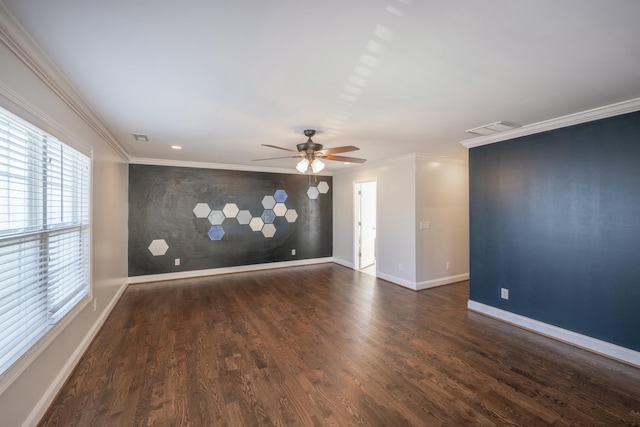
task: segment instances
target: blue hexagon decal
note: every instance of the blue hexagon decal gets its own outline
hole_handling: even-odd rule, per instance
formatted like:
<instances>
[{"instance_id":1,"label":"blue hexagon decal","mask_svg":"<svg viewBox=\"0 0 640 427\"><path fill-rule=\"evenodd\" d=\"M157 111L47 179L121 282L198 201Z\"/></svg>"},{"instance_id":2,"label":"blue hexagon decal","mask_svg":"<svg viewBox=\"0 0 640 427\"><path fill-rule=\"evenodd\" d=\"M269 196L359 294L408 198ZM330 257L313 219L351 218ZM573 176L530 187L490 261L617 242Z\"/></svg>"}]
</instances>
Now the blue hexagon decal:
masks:
<instances>
[{"instance_id":1,"label":"blue hexagon decal","mask_svg":"<svg viewBox=\"0 0 640 427\"><path fill-rule=\"evenodd\" d=\"M279 203L284 203L288 197L286 192L284 191L286 190L278 189L274 194L274 199Z\"/></svg>"},{"instance_id":2,"label":"blue hexagon decal","mask_svg":"<svg viewBox=\"0 0 640 427\"><path fill-rule=\"evenodd\" d=\"M219 225L213 225L215 226L211 226L208 232L208 235L210 239L214 241L219 240L221 240L225 233L223 228Z\"/></svg>"},{"instance_id":3,"label":"blue hexagon decal","mask_svg":"<svg viewBox=\"0 0 640 427\"><path fill-rule=\"evenodd\" d=\"M265 224L269 224L274 222L276 215L273 210L267 209L268 210L264 210L261 216L262 219Z\"/></svg>"}]
</instances>

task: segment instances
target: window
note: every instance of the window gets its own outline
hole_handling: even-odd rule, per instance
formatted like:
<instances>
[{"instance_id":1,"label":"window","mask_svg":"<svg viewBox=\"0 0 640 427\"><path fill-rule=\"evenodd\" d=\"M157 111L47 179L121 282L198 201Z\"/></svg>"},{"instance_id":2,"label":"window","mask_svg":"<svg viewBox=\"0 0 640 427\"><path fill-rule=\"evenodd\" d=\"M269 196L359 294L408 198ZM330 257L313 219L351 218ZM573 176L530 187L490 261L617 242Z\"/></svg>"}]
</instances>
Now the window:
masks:
<instances>
[{"instance_id":1,"label":"window","mask_svg":"<svg viewBox=\"0 0 640 427\"><path fill-rule=\"evenodd\" d=\"M24 355L74 307L90 293L89 237L90 232L90 159L86 156L32 125L0 108L0 376L4 375L11 366Z\"/></svg>"}]
</instances>

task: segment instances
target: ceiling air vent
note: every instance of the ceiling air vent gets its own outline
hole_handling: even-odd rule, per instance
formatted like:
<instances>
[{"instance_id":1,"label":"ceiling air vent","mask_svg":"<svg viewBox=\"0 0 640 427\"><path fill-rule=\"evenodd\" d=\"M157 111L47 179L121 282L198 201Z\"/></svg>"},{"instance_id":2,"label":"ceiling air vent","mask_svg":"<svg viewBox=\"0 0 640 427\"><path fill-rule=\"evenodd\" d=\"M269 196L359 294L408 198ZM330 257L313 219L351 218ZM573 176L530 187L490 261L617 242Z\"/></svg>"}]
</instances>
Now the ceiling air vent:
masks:
<instances>
[{"instance_id":1,"label":"ceiling air vent","mask_svg":"<svg viewBox=\"0 0 640 427\"><path fill-rule=\"evenodd\" d=\"M471 129L464 131L467 133L471 133L484 136L517 128L521 126L508 122L503 121L499 121L493 123L481 126Z\"/></svg>"},{"instance_id":2,"label":"ceiling air vent","mask_svg":"<svg viewBox=\"0 0 640 427\"><path fill-rule=\"evenodd\" d=\"M141 141L148 142L149 140L148 136L145 134L140 134L134 133L133 136L136 141Z\"/></svg>"}]
</instances>

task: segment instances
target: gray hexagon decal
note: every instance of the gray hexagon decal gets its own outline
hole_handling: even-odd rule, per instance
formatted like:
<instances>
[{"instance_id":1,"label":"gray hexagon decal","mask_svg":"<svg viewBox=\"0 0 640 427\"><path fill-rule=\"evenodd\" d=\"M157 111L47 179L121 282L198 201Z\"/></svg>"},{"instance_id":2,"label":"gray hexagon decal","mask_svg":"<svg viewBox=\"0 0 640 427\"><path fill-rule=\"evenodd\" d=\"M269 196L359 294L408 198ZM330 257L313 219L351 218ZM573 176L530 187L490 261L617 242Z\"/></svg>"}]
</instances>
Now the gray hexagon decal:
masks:
<instances>
[{"instance_id":1,"label":"gray hexagon decal","mask_svg":"<svg viewBox=\"0 0 640 427\"><path fill-rule=\"evenodd\" d=\"M223 212L226 218L235 218L239 211L239 209L235 203L226 203L223 209Z\"/></svg>"},{"instance_id":2,"label":"gray hexagon decal","mask_svg":"<svg viewBox=\"0 0 640 427\"><path fill-rule=\"evenodd\" d=\"M284 191L286 190L278 189L274 194L274 198L276 202L280 203L284 203L288 197L286 192Z\"/></svg>"},{"instance_id":3,"label":"gray hexagon decal","mask_svg":"<svg viewBox=\"0 0 640 427\"><path fill-rule=\"evenodd\" d=\"M197 203L193 210L193 212L197 218L207 218L211 210L208 204L206 203Z\"/></svg>"},{"instance_id":4,"label":"gray hexagon decal","mask_svg":"<svg viewBox=\"0 0 640 427\"><path fill-rule=\"evenodd\" d=\"M169 247L165 240L163 239L156 239L152 241L148 247L148 249L152 254L154 256L161 256L165 255Z\"/></svg>"},{"instance_id":5,"label":"gray hexagon decal","mask_svg":"<svg viewBox=\"0 0 640 427\"><path fill-rule=\"evenodd\" d=\"M296 221L298 216L297 211L294 209L288 209L285 215L286 220L290 223L292 223Z\"/></svg>"},{"instance_id":6,"label":"gray hexagon decal","mask_svg":"<svg viewBox=\"0 0 640 427\"><path fill-rule=\"evenodd\" d=\"M220 225L224 222L225 217L224 213L220 210L212 210L208 217L209 222L213 225Z\"/></svg>"},{"instance_id":7,"label":"gray hexagon decal","mask_svg":"<svg viewBox=\"0 0 640 427\"><path fill-rule=\"evenodd\" d=\"M276 203L276 201L273 196L270 195L264 196L262 203L264 209L273 209Z\"/></svg>"},{"instance_id":8,"label":"gray hexagon decal","mask_svg":"<svg viewBox=\"0 0 640 427\"><path fill-rule=\"evenodd\" d=\"M218 241L221 240L225 233L223 227L218 225L214 225L212 226L211 226L208 232L208 235L210 239L214 241Z\"/></svg>"},{"instance_id":9,"label":"gray hexagon decal","mask_svg":"<svg viewBox=\"0 0 640 427\"><path fill-rule=\"evenodd\" d=\"M319 194L318 188L314 186L308 188L307 194L310 200L311 199L317 199Z\"/></svg>"},{"instance_id":10,"label":"gray hexagon decal","mask_svg":"<svg viewBox=\"0 0 640 427\"><path fill-rule=\"evenodd\" d=\"M274 224L265 224L262 230L262 234L263 234L265 238L270 238L274 236L276 232L276 228Z\"/></svg>"},{"instance_id":11,"label":"gray hexagon decal","mask_svg":"<svg viewBox=\"0 0 640 427\"><path fill-rule=\"evenodd\" d=\"M322 194L326 194L329 190L329 186L327 182L325 181L321 181L317 186L318 191Z\"/></svg>"},{"instance_id":12,"label":"gray hexagon decal","mask_svg":"<svg viewBox=\"0 0 640 427\"><path fill-rule=\"evenodd\" d=\"M274 222L276 215L273 210L267 209L268 210L264 210L261 216L262 219L265 224L269 224Z\"/></svg>"},{"instance_id":13,"label":"gray hexagon decal","mask_svg":"<svg viewBox=\"0 0 640 427\"><path fill-rule=\"evenodd\" d=\"M261 231L264 225L263 219L259 217L255 217L253 218L252 218L249 224L250 228L254 231Z\"/></svg>"},{"instance_id":14,"label":"gray hexagon decal","mask_svg":"<svg viewBox=\"0 0 640 427\"><path fill-rule=\"evenodd\" d=\"M240 225L245 225L249 224L252 218L250 211L246 210L240 210L236 216L236 219Z\"/></svg>"}]
</instances>

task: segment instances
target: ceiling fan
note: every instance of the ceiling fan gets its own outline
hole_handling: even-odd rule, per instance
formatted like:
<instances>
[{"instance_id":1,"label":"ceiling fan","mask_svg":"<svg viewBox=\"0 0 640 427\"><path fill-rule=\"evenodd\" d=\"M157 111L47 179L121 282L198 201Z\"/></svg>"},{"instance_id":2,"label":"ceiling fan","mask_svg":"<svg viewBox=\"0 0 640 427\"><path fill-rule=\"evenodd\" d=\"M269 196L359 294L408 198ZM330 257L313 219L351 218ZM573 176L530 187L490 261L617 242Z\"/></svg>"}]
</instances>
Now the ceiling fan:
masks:
<instances>
[{"instance_id":1,"label":"ceiling fan","mask_svg":"<svg viewBox=\"0 0 640 427\"><path fill-rule=\"evenodd\" d=\"M334 154L356 151L360 148L353 146L346 146L323 149L323 145L313 142L311 138L315 135L316 131L312 129L304 130L304 134L309 139L305 142L296 145L297 150L290 149L268 144L260 144L264 146L296 153L297 155L289 156L259 159L254 159L253 161L271 160L285 158L301 158L300 162L296 165L296 169L301 173L305 173L310 169L315 173L319 172L324 168L324 164L321 159L354 163L365 163L366 159L336 155Z\"/></svg>"}]
</instances>

